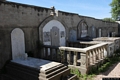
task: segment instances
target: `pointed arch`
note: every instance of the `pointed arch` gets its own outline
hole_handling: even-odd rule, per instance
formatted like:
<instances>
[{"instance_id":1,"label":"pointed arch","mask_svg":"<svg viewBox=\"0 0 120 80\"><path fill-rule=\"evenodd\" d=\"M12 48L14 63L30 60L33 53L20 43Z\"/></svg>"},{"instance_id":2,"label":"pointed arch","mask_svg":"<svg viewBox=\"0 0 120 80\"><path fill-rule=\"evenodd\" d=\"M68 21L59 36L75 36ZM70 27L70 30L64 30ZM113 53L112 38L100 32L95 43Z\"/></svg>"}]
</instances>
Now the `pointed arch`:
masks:
<instances>
[{"instance_id":1,"label":"pointed arch","mask_svg":"<svg viewBox=\"0 0 120 80\"><path fill-rule=\"evenodd\" d=\"M84 19L82 20L78 23L77 30L77 39L83 38L88 36L88 26L85 20Z\"/></svg>"},{"instance_id":2,"label":"pointed arch","mask_svg":"<svg viewBox=\"0 0 120 80\"><path fill-rule=\"evenodd\" d=\"M44 39L45 41L48 40L49 40L49 41L45 42L48 44L51 45L51 41L50 41L51 39L52 41L51 37L53 37L50 35L54 33L51 33L51 31L52 27L56 27L59 28L59 32L60 36L59 35L60 41L59 39L60 43L60 47L62 44L64 46L66 43L67 38L68 40L67 32L68 34L67 26L64 21L60 20L58 17L54 16L50 16L47 18L40 24L39 29L39 40L43 42L43 44L44 42L45 44ZM49 37L47 38L49 39L46 39L43 37L47 35L47 33Z\"/></svg>"}]
</instances>

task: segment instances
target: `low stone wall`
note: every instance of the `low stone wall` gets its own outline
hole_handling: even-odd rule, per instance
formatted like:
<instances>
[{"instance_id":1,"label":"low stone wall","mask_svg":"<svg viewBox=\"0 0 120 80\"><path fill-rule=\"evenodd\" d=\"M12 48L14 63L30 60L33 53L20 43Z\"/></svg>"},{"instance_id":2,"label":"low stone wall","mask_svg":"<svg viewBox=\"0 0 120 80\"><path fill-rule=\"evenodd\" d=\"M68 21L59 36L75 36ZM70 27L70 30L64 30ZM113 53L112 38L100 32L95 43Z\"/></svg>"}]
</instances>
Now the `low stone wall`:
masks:
<instances>
[{"instance_id":1,"label":"low stone wall","mask_svg":"<svg viewBox=\"0 0 120 80\"><path fill-rule=\"evenodd\" d=\"M113 38L104 37L100 37L102 38L98 38L92 39L95 41L85 42L78 42L80 41L72 42L68 41L67 44L68 47L64 47L60 46L62 47L51 46L45 45L44 48L43 53L44 57L50 58L50 60L57 60L61 62L62 63L69 65L70 67L74 67L79 69L81 73L81 74L85 74L89 72L91 67L92 66L96 66L100 64L102 62L103 62L106 57L109 57L115 54L114 53L118 48L119 50L120 38L112 37Z\"/></svg>"},{"instance_id":2,"label":"low stone wall","mask_svg":"<svg viewBox=\"0 0 120 80\"><path fill-rule=\"evenodd\" d=\"M118 37L98 37L100 38L95 38L92 40L100 42L104 42L108 43L109 47L109 50L108 48L110 55L112 51L113 53L120 48L120 38ZM113 48L113 46L114 46L114 47Z\"/></svg>"},{"instance_id":3,"label":"low stone wall","mask_svg":"<svg viewBox=\"0 0 120 80\"><path fill-rule=\"evenodd\" d=\"M80 48L84 48L94 45L98 44L100 42L94 42L90 41L92 42L88 41L90 42L78 41L73 41L75 42L71 41L67 41L67 47L73 47Z\"/></svg>"},{"instance_id":4,"label":"low stone wall","mask_svg":"<svg viewBox=\"0 0 120 80\"><path fill-rule=\"evenodd\" d=\"M60 47L50 46L44 45L43 55L42 53L43 57L44 56L43 58L51 60L57 60L61 62L62 63L69 65L70 67L74 67L79 69L82 75L83 74L87 74L89 71L91 66L96 65L103 61L108 54L107 49L107 45L109 44L105 43L101 43L94 45L84 48L67 47Z\"/></svg>"}]
</instances>

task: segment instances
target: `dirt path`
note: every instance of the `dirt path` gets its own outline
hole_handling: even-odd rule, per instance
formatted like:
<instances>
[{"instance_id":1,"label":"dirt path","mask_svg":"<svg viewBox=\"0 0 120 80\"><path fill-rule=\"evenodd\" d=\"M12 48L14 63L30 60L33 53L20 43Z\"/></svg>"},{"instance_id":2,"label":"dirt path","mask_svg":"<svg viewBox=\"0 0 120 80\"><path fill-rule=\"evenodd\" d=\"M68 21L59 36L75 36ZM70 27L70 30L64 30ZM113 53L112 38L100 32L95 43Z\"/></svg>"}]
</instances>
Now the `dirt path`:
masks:
<instances>
[{"instance_id":1,"label":"dirt path","mask_svg":"<svg viewBox=\"0 0 120 80\"><path fill-rule=\"evenodd\" d=\"M93 80L102 80L102 77L119 77L120 79L120 61L119 63L113 64L107 71L96 76Z\"/></svg>"}]
</instances>

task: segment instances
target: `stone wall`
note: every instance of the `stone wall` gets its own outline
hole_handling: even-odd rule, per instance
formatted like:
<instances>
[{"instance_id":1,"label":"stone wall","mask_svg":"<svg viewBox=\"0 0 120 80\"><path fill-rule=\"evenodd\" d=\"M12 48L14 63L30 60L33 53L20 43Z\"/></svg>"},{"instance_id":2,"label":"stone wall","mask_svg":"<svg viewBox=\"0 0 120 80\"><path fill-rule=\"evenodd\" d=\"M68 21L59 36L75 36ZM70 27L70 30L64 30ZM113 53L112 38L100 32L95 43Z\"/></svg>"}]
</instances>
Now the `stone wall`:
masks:
<instances>
[{"instance_id":1,"label":"stone wall","mask_svg":"<svg viewBox=\"0 0 120 80\"><path fill-rule=\"evenodd\" d=\"M7 1L5 0L0 0L1 1Z\"/></svg>"},{"instance_id":2,"label":"stone wall","mask_svg":"<svg viewBox=\"0 0 120 80\"><path fill-rule=\"evenodd\" d=\"M25 52L29 52L30 51L35 52L37 45L37 41L39 40L39 36L38 33L39 35L38 29L41 22L46 18L50 16L51 9L40 7L28 5L21 4L17 3L9 2L1 2L0 0L0 48L1 46L0 53L0 68L3 67L4 63L8 60L12 58L11 40L11 34L12 30L16 29L14 28L19 28L23 30L25 37Z\"/></svg>"},{"instance_id":3,"label":"stone wall","mask_svg":"<svg viewBox=\"0 0 120 80\"><path fill-rule=\"evenodd\" d=\"M68 34L69 32L68 36L70 36L70 31L72 30L76 31L76 32L78 35L77 30L78 25L80 28L81 26L80 27L79 25L82 20L87 24L88 28L88 36L95 38L93 37L99 37L99 29L101 29L101 37L105 37L109 35L108 34L112 33L110 32L115 32L117 35L118 31L118 23L111 22L103 21L99 19L96 19L91 17L83 16L73 13L66 12L60 11L58 11L58 15L59 19L60 19L65 22L68 28ZM96 35L91 35L94 34L90 32L92 32L92 27L94 27Z\"/></svg>"},{"instance_id":4,"label":"stone wall","mask_svg":"<svg viewBox=\"0 0 120 80\"><path fill-rule=\"evenodd\" d=\"M50 21L52 20L56 20L60 22L65 28L66 38L64 39L69 40L71 39L76 40L78 37L78 30L76 30L80 27L81 30L81 22L84 22L87 26L88 32L88 36L97 37L99 36L98 31L98 29L102 29L102 36L107 36L108 32L116 32L117 35L118 31L118 25L117 23L107 22L97 19L89 17L79 15L74 13L70 13L61 11L56 11L56 15L51 16L50 14L53 10L49 8L37 7L37 6L22 4L11 2L4 2L0 1L0 48L1 46L0 53L0 69L1 69L7 60L12 59L11 37L11 33L15 28L19 28L24 32L25 40L25 52L30 52L31 50L34 54L34 56L38 56L36 55L37 51L37 45L39 40L42 41L43 41L42 37L43 33L42 34L44 26ZM94 26L96 30L96 35L93 36L91 32L92 25L93 26ZM54 23L53 24L54 26Z\"/></svg>"}]
</instances>

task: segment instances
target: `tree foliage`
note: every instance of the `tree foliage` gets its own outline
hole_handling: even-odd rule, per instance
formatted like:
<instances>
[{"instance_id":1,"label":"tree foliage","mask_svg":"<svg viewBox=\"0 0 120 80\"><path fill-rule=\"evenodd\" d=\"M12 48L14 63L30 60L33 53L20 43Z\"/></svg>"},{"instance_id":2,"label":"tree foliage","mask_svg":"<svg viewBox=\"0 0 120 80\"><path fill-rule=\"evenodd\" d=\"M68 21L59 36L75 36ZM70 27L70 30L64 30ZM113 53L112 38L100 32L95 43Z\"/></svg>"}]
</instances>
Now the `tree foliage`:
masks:
<instances>
[{"instance_id":1,"label":"tree foliage","mask_svg":"<svg viewBox=\"0 0 120 80\"><path fill-rule=\"evenodd\" d=\"M103 21L115 22L116 21L111 18L104 18Z\"/></svg>"},{"instance_id":2,"label":"tree foliage","mask_svg":"<svg viewBox=\"0 0 120 80\"><path fill-rule=\"evenodd\" d=\"M111 8L112 17L115 21L116 20L120 19L120 0L112 0L111 4L109 5L113 8Z\"/></svg>"}]
</instances>

